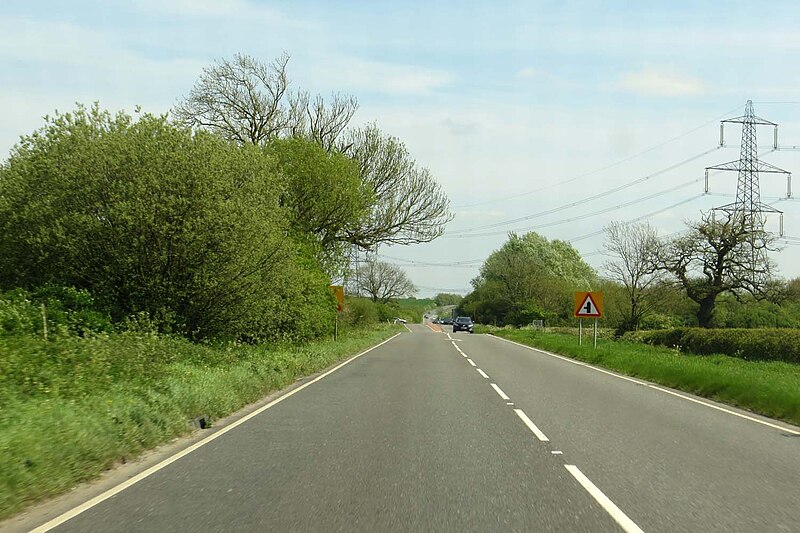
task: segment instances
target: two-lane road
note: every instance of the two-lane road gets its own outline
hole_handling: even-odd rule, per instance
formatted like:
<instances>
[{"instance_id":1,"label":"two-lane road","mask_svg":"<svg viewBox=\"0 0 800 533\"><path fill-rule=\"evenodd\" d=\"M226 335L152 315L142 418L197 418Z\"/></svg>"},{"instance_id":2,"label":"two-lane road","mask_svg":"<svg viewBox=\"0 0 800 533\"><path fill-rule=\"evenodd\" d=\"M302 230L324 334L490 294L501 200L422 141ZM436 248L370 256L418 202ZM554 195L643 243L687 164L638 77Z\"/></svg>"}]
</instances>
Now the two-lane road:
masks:
<instances>
[{"instance_id":1,"label":"two-lane road","mask_svg":"<svg viewBox=\"0 0 800 533\"><path fill-rule=\"evenodd\" d=\"M436 332L416 324L397 337L354 360L134 484L69 518L52 521L42 530L71 531L565 531L800 531L800 429L754 417L746 418L655 388L487 336Z\"/></svg>"}]
</instances>

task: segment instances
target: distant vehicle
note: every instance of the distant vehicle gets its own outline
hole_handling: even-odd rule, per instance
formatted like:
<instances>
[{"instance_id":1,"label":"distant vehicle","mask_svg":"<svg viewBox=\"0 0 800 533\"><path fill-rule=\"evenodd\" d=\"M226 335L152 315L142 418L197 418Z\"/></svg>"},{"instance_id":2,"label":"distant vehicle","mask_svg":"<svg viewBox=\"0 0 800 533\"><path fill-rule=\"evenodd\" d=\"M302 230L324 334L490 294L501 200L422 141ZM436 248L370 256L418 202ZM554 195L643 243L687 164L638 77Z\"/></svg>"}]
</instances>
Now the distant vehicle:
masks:
<instances>
[{"instance_id":1,"label":"distant vehicle","mask_svg":"<svg viewBox=\"0 0 800 533\"><path fill-rule=\"evenodd\" d=\"M445 325L449 325L453 324L453 318L449 317L441 318L439 323Z\"/></svg>"},{"instance_id":2,"label":"distant vehicle","mask_svg":"<svg viewBox=\"0 0 800 533\"><path fill-rule=\"evenodd\" d=\"M441 322L440 318L439 317L435 317L432 322L434 324L440 324Z\"/></svg>"},{"instance_id":3,"label":"distant vehicle","mask_svg":"<svg viewBox=\"0 0 800 533\"><path fill-rule=\"evenodd\" d=\"M471 317L467 317L461 316L462 317L457 317L453 323L453 332L462 331L467 331L470 333L474 333L474 324Z\"/></svg>"},{"instance_id":4,"label":"distant vehicle","mask_svg":"<svg viewBox=\"0 0 800 533\"><path fill-rule=\"evenodd\" d=\"M395 317L394 319L394 323L406 324L407 322L408 321L404 319L399 317Z\"/></svg>"}]
</instances>

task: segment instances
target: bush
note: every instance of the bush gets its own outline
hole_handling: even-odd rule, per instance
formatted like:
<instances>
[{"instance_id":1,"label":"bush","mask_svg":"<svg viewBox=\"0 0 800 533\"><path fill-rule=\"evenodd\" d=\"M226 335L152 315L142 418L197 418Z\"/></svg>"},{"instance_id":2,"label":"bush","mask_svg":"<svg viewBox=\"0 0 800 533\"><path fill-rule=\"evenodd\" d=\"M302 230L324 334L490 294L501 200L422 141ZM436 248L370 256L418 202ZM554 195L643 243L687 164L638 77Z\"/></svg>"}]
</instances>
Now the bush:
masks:
<instances>
[{"instance_id":1,"label":"bush","mask_svg":"<svg viewBox=\"0 0 800 533\"><path fill-rule=\"evenodd\" d=\"M683 351L700 355L723 354L749 360L767 360L800 363L800 329L716 329L694 328L677 328L662 330L631 332L623 336L627 340L677 348Z\"/></svg>"},{"instance_id":2,"label":"bush","mask_svg":"<svg viewBox=\"0 0 800 533\"><path fill-rule=\"evenodd\" d=\"M47 321L48 334L55 337L70 335L86 336L90 334L113 332L113 326L108 315L98 310L92 296L86 290L50 285L46 285L30 291L16 289L0 294L0 335L43 335L45 317Z\"/></svg>"}]
</instances>

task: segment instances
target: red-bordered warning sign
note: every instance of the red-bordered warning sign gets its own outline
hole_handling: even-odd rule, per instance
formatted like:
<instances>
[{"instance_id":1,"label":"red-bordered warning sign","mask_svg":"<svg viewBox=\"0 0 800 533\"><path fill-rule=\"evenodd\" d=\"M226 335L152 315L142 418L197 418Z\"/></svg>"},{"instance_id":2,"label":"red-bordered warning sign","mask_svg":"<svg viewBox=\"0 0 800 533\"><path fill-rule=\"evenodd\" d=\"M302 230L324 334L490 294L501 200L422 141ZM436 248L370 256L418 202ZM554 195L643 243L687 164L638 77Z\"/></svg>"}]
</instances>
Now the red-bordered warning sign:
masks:
<instances>
[{"instance_id":1,"label":"red-bordered warning sign","mask_svg":"<svg viewBox=\"0 0 800 533\"><path fill-rule=\"evenodd\" d=\"M574 317L581 318L598 318L603 316L603 292L574 292Z\"/></svg>"}]
</instances>

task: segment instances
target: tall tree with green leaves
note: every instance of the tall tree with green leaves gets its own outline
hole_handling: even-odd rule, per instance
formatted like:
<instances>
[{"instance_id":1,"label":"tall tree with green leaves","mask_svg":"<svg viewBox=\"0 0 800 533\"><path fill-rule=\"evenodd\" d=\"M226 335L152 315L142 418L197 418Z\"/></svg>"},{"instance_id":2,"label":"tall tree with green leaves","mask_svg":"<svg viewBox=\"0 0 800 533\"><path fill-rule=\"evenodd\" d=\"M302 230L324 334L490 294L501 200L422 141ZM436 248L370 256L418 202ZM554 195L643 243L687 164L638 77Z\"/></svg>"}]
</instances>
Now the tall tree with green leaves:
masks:
<instances>
[{"instance_id":1,"label":"tall tree with green leaves","mask_svg":"<svg viewBox=\"0 0 800 533\"><path fill-rule=\"evenodd\" d=\"M763 252L775 250L775 237L764 230L753 231L741 216L733 213L716 220L711 214L704 215L699 222L689 223L689 231L684 235L663 244L658 251L658 268L672 275L675 281L698 306L696 314L700 327L712 327L717 298L722 294L729 293L735 296L748 293L758 298L767 298L775 268ZM759 257L763 258L759 261L752 260Z\"/></svg>"},{"instance_id":2,"label":"tall tree with green leaves","mask_svg":"<svg viewBox=\"0 0 800 533\"><path fill-rule=\"evenodd\" d=\"M368 208L360 219L347 225L344 231L325 234L335 236L341 244L354 246L362 250L374 250L379 244L409 244L429 242L442 235L446 223L452 220L448 199L427 168L421 166L412 158L404 144L397 138L384 134L374 124L359 128L348 128L359 105L353 96L335 94L327 101L319 95L313 98L303 91L290 92L287 70L289 56L285 54L272 62L266 63L247 55L238 54L229 60L221 60L206 68L188 95L176 104L173 113L179 122L192 128L210 131L241 144L267 145L277 139L298 137L312 140L328 152L344 154L356 163L363 190L369 192Z\"/></svg>"},{"instance_id":3,"label":"tall tree with green leaves","mask_svg":"<svg viewBox=\"0 0 800 533\"><path fill-rule=\"evenodd\" d=\"M144 114L135 118L123 113L112 115L96 106L50 117L39 131L24 137L3 166L0 184L0 288L29 287L50 283L88 289L117 319L140 311L158 319L163 326L194 337L232 336L249 338L314 336L327 321L318 320L319 312L332 313L327 279L307 245L293 236L289 209L281 206L282 185L274 161L255 145L238 145L206 132L194 134L162 117Z\"/></svg>"},{"instance_id":4,"label":"tall tree with green leaves","mask_svg":"<svg viewBox=\"0 0 800 533\"><path fill-rule=\"evenodd\" d=\"M510 232L508 241L498 250L492 253L482 266L478 277L472 282L475 290L466 297L459 307L462 311L486 323L525 325L536 319L565 320L571 315L572 292L576 290L589 290L596 281L596 274L569 243L557 240L551 241L533 231L522 236Z\"/></svg>"}]
</instances>

